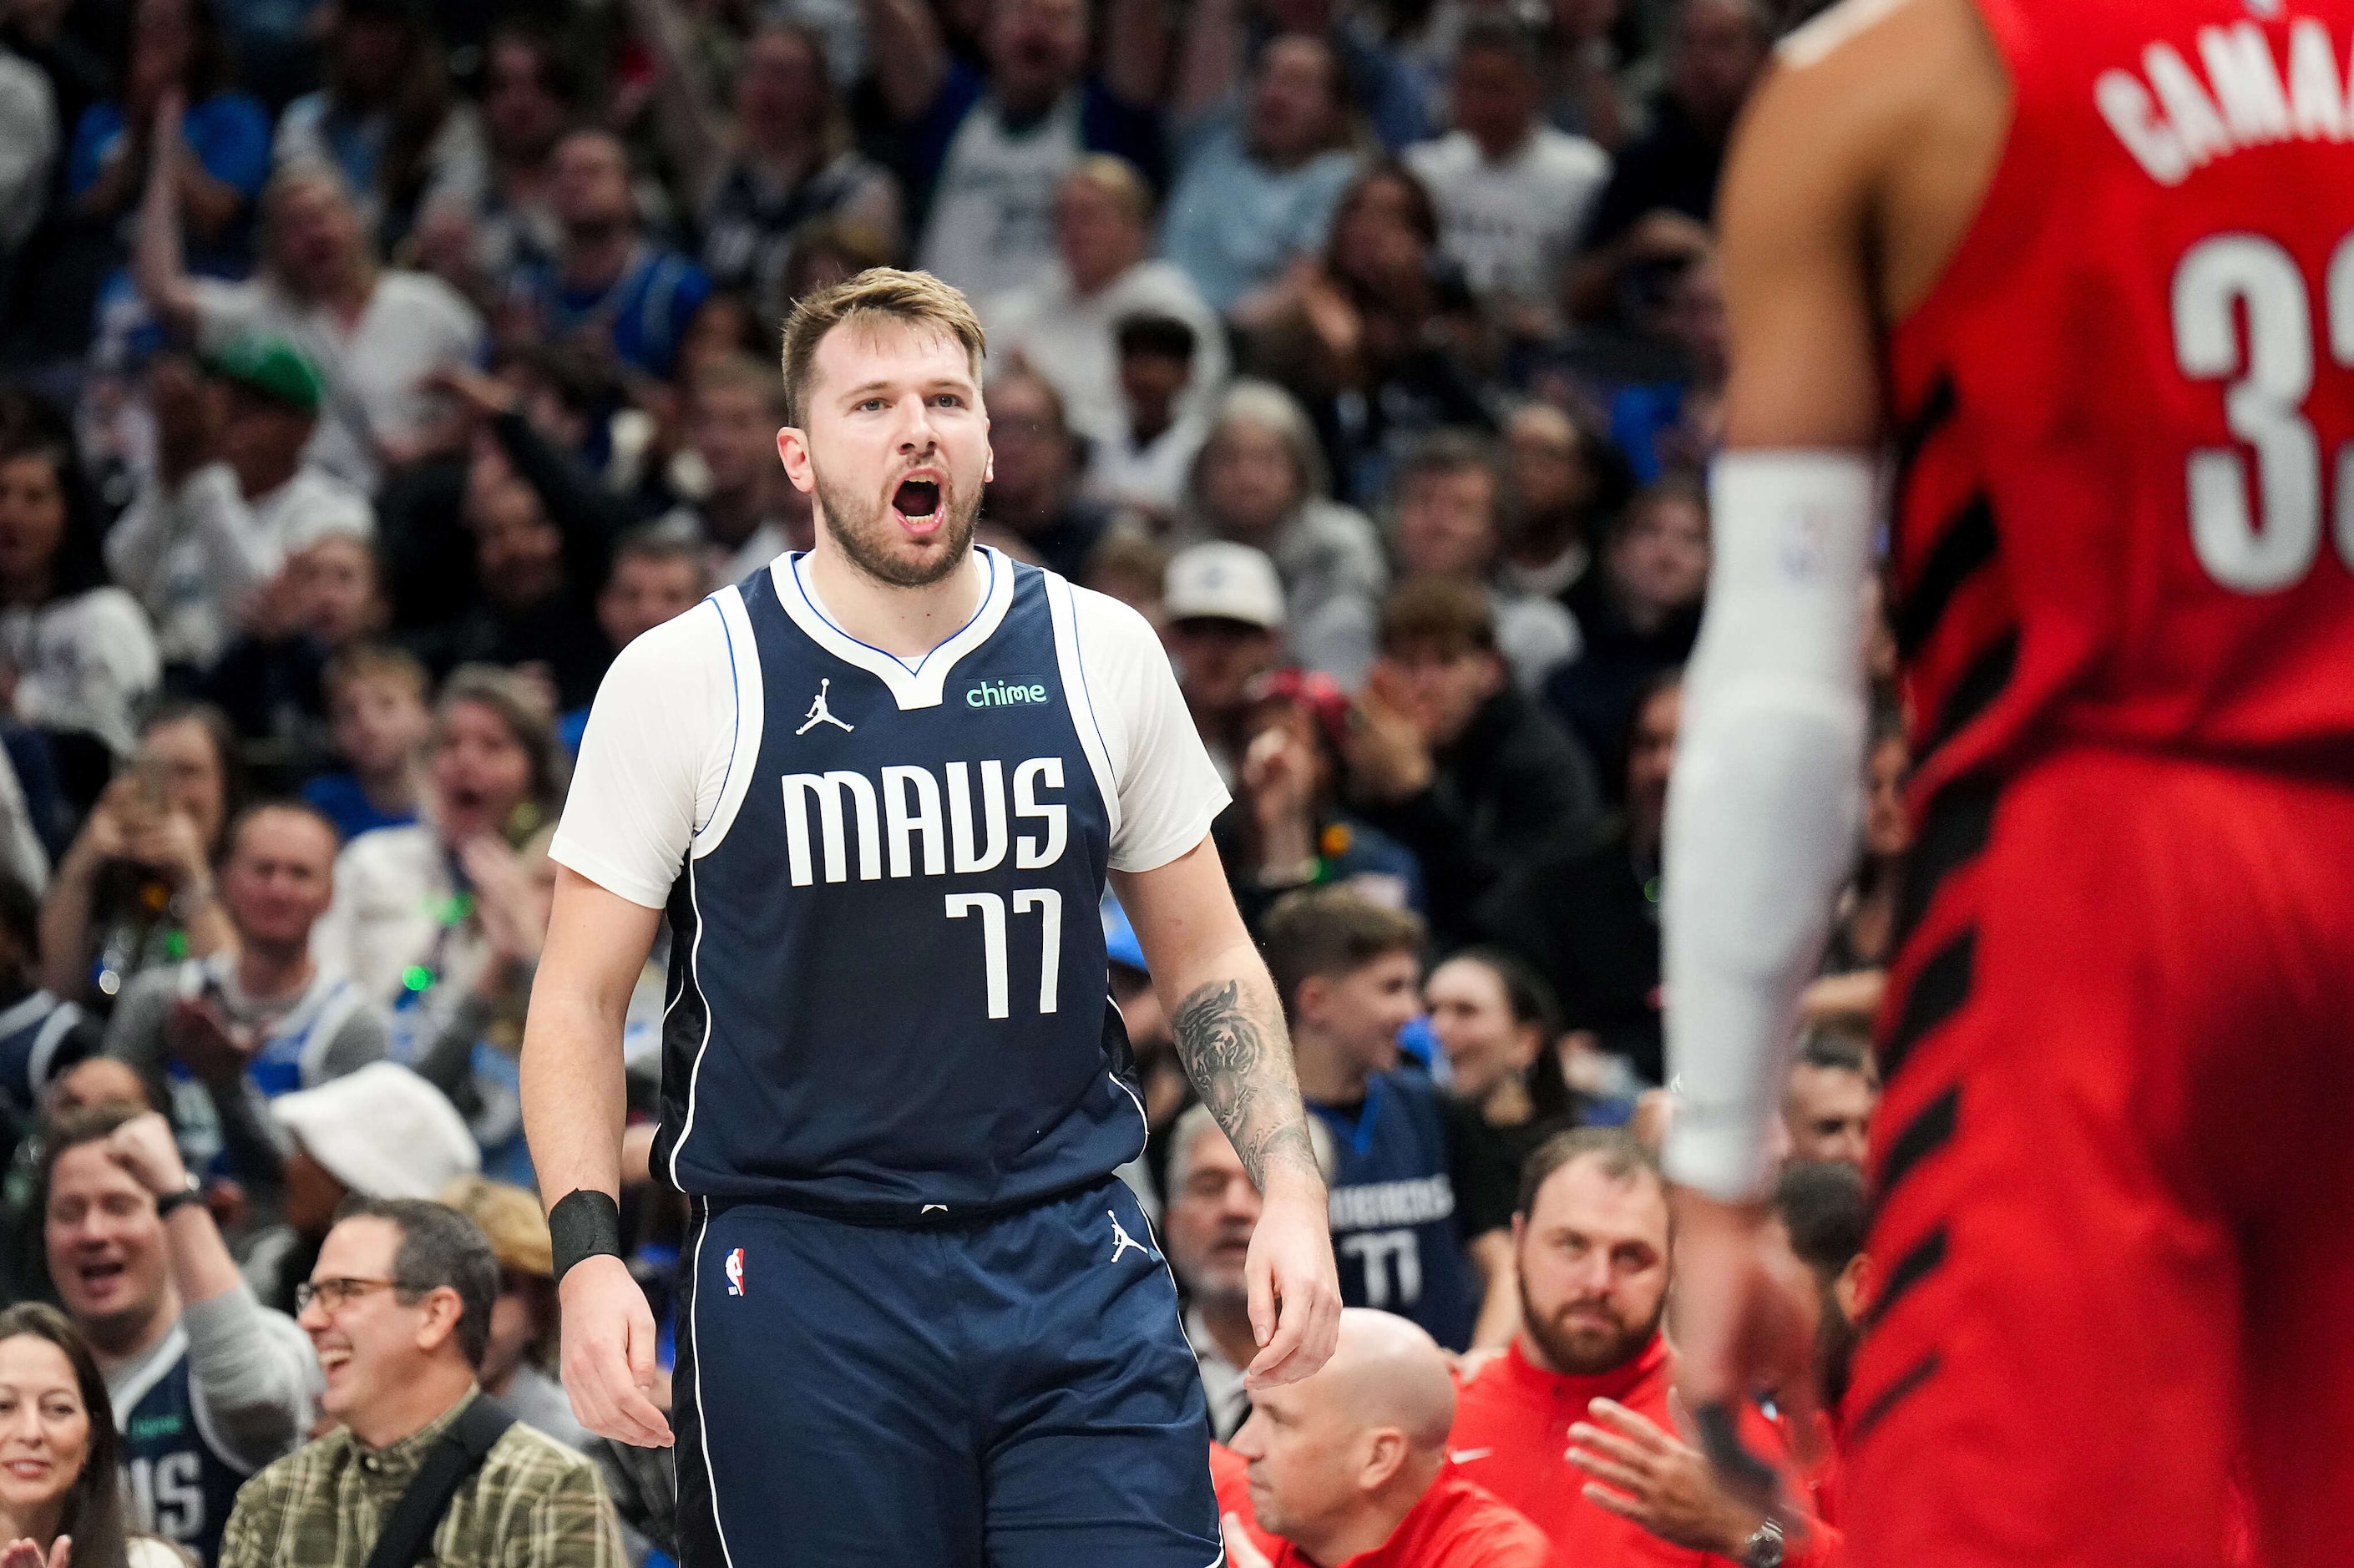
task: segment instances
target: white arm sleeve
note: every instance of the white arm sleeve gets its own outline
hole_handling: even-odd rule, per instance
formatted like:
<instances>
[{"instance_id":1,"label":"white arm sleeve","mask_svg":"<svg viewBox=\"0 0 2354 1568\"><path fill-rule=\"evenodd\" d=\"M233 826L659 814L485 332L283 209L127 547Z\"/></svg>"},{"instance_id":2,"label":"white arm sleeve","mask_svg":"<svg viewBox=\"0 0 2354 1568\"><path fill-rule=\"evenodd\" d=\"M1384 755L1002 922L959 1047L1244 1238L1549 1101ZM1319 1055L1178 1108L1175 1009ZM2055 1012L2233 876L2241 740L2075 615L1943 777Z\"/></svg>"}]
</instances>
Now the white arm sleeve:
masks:
<instances>
[{"instance_id":1,"label":"white arm sleeve","mask_svg":"<svg viewBox=\"0 0 2354 1568\"><path fill-rule=\"evenodd\" d=\"M595 698L550 857L600 886L645 908L663 908L697 831L716 810L735 750L736 695L727 637L716 603L709 600L641 636L622 650L606 673Z\"/></svg>"},{"instance_id":2,"label":"white arm sleeve","mask_svg":"<svg viewBox=\"0 0 2354 1568\"><path fill-rule=\"evenodd\" d=\"M1714 559L1704 625L1686 673L1682 722L1667 812L1664 964L1669 1065L1684 1099L1670 1131L1665 1160L1674 1180L1728 1201L1757 1197L1770 1180L1766 1141L1800 993L1818 964L1836 896L1855 861L1866 716L1861 646L1862 594L1871 558L1875 472L1863 454L1830 451L1734 451L1719 458L1711 475Z\"/></svg>"}]
</instances>

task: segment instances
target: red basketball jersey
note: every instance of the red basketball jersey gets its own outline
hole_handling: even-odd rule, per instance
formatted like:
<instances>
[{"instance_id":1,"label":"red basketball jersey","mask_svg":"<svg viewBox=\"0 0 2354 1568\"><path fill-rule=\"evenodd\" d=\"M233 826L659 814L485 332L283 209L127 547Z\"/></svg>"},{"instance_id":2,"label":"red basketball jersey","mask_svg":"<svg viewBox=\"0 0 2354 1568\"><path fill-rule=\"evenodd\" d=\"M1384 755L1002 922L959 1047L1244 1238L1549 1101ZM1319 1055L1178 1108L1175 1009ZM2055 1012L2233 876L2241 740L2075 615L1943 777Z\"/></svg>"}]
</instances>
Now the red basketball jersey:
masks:
<instances>
[{"instance_id":1,"label":"red basketball jersey","mask_svg":"<svg viewBox=\"0 0 2354 1568\"><path fill-rule=\"evenodd\" d=\"M1999 774L2058 744L2084 741L2354 777L2354 4L2347 0L1977 0L2014 84L2014 117L1998 170L1965 241L1926 302L1891 334L1890 366L1899 438L1893 607L1919 762L1917 801L1966 775Z\"/></svg>"}]
</instances>

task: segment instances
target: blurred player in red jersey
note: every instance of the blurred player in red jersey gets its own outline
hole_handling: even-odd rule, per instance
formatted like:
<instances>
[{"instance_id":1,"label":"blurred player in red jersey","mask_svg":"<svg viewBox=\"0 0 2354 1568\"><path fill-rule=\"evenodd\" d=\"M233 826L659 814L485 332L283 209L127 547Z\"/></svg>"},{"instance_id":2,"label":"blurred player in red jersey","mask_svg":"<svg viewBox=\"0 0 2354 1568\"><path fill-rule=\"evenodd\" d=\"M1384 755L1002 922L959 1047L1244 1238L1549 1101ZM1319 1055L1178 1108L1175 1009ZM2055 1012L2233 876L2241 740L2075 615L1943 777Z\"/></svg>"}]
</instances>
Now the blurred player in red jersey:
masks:
<instances>
[{"instance_id":1,"label":"blurred player in red jersey","mask_svg":"<svg viewBox=\"0 0 2354 1568\"><path fill-rule=\"evenodd\" d=\"M1783 1383L1810 1331L1812 1287L1766 1243L1766 1137L1796 1006L1852 851L1865 726L1859 620L1872 555L1878 456L1893 450L1892 609L1916 752L1916 824L1879 1037L1886 1091L1872 1128L1876 1287L1846 1410L1849 1548L1864 1568L2139 1568L2212 1563L2223 1535L2230 1457L2245 1433L2259 1552L2274 1568L2337 1562L2354 1476L2354 1363L2340 1343L2354 1306L2354 1146L2337 1125L2354 1091L2344 1023L2354 999L2354 166L2345 82L2354 5L2331 0L1850 0L1787 38L1733 151L1721 207L1731 344L1725 450L1712 476L1717 575L1690 676L1666 854L1670 1054L1689 1099L1667 1156L1681 1192L1683 1384L1723 1469L1753 1479L1726 1413L1761 1374Z\"/></svg>"}]
</instances>

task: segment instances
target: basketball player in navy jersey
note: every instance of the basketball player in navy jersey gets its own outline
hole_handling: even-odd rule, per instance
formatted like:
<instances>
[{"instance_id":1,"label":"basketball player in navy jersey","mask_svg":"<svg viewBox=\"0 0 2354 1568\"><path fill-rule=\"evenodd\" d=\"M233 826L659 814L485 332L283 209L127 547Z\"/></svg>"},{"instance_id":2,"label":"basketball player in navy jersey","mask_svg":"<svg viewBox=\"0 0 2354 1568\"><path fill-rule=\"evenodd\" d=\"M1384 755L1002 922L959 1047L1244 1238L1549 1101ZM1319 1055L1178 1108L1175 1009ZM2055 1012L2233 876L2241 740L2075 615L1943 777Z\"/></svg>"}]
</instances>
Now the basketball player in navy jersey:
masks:
<instances>
[{"instance_id":1,"label":"basketball player in navy jersey","mask_svg":"<svg viewBox=\"0 0 2354 1568\"><path fill-rule=\"evenodd\" d=\"M523 1057L526 1122L557 1241L567 1384L584 1424L625 1443L669 1444L673 1432L649 1397L656 1327L619 1253L614 1202L623 1098L620 1033L630 991L664 912L673 929L657 1171L690 1197L673 1379L682 1558L687 1568L757 1563L1206 1567L1222 1558L1200 1384L1153 1233L1114 1171L1146 1137L1096 911L1108 874L1134 923L1189 1072L1266 1197L1246 1264L1258 1387L1309 1376L1332 1351L1339 1299L1325 1208L1276 993L1234 906L1206 830L1226 800L1150 628L1129 609L970 542L990 459L979 323L961 294L927 276L878 269L801 302L786 331L784 467L822 523L814 549L783 556L630 645L599 689L553 856L561 869Z\"/></svg>"}]
</instances>

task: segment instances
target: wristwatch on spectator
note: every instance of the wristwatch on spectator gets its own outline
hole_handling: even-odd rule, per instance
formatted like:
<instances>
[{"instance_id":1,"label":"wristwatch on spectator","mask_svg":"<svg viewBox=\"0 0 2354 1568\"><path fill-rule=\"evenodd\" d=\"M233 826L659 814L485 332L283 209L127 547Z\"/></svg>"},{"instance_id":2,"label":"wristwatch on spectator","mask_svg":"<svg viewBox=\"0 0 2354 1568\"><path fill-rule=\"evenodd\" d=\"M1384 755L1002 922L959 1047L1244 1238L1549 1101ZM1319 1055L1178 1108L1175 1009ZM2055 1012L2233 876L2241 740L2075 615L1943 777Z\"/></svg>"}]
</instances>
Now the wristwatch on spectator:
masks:
<instances>
[{"instance_id":1,"label":"wristwatch on spectator","mask_svg":"<svg viewBox=\"0 0 2354 1568\"><path fill-rule=\"evenodd\" d=\"M168 1217L175 1211L187 1203L201 1199L202 1185L197 1176L192 1171L184 1171L181 1185L156 1196L156 1212L159 1218Z\"/></svg>"},{"instance_id":2,"label":"wristwatch on spectator","mask_svg":"<svg viewBox=\"0 0 2354 1568\"><path fill-rule=\"evenodd\" d=\"M1739 1560L1744 1568L1782 1568L1785 1559L1785 1539L1783 1528L1778 1520L1768 1517L1749 1537L1744 1545Z\"/></svg>"}]
</instances>

